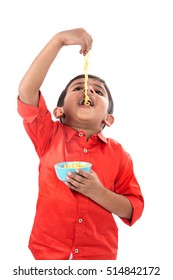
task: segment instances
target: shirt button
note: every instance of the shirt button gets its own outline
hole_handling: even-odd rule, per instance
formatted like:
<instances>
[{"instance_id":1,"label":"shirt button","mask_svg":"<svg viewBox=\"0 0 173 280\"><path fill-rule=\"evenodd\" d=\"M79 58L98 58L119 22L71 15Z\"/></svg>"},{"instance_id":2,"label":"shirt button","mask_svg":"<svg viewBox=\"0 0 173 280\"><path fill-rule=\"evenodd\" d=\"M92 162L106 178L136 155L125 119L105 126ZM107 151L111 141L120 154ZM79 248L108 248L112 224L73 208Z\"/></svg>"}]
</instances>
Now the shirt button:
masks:
<instances>
[{"instance_id":1,"label":"shirt button","mask_svg":"<svg viewBox=\"0 0 173 280\"><path fill-rule=\"evenodd\" d=\"M87 149L83 149L83 152L86 153L88 152Z\"/></svg>"},{"instance_id":2,"label":"shirt button","mask_svg":"<svg viewBox=\"0 0 173 280\"><path fill-rule=\"evenodd\" d=\"M80 251L76 248L75 250L74 250L76 254Z\"/></svg>"},{"instance_id":3,"label":"shirt button","mask_svg":"<svg viewBox=\"0 0 173 280\"><path fill-rule=\"evenodd\" d=\"M83 133L79 133L79 137L82 137L83 135Z\"/></svg>"},{"instance_id":4,"label":"shirt button","mask_svg":"<svg viewBox=\"0 0 173 280\"><path fill-rule=\"evenodd\" d=\"M78 221L80 222L78 223L82 223L83 221L83 219L81 217Z\"/></svg>"}]
</instances>

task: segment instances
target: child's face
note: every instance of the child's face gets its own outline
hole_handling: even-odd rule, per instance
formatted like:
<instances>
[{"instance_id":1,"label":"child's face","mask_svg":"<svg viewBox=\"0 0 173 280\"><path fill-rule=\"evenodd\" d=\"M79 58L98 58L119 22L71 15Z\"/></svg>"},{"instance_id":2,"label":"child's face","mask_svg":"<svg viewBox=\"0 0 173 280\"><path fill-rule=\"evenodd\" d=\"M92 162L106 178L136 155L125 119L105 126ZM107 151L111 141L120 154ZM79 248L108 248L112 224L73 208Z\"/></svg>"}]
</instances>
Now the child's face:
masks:
<instances>
[{"instance_id":1,"label":"child's face","mask_svg":"<svg viewBox=\"0 0 173 280\"><path fill-rule=\"evenodd\" d=\"M108 113L107 113L109 102L107 93L103 83L99 80L88 78L88 91L87 93L90 100L90 105L84 105L85 92L84 87L85 80L83 77L72 82L68 88L63 107L64 113L63 123L73 127L77 127L85 129L87 125L87 127L92 126L96 131L102 129L104 121Z\"/></svg>"}]
</instances>

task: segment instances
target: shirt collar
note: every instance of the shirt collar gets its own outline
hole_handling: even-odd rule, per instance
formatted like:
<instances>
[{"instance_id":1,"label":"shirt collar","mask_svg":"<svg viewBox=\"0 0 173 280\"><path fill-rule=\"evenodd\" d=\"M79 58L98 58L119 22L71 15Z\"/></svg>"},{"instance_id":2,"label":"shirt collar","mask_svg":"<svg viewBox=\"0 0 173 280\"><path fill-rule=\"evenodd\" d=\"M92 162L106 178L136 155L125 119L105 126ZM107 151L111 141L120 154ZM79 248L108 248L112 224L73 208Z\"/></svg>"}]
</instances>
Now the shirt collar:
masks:
<instances>
[{"instance_id":1,"label":"shirt collar","mask_svg":"<svg viewBox=\"0 0 173 280\"><path fill-rule=\"evenodd\" d=\"M97 135L103 142L107 143L107 140L102 133L103 132L99 132Z\"/></svg>"},{"instance_id":2,"label":"shirt collar","mask_svg":"<svg viewBox=\"0 0 173 280\"><path fill-rule=\"evenodd\" d=\"M79 133L79 131L78 131L77 131L70 127L65 125L61 124L62 125L65 132L66 138L67 143L76 133ZM102 141L105 143L107 143L107 140L104 136L101 131L97 134L95 134L90 137L95 138L97 137ZM80 130L81 133L82 131L84 134L84 131Z\"/></svg>"}]
</instances>

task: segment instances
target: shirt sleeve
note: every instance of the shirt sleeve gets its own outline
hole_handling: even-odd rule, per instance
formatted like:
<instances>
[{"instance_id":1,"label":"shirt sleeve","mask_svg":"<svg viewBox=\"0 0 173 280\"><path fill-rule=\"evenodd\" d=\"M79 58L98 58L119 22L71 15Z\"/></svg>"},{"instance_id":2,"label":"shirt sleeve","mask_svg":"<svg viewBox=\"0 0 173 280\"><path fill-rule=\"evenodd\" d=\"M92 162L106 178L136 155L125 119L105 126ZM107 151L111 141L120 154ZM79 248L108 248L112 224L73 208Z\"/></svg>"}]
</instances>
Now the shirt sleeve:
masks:
<instances>
[{"instance_id":1,"label":"shirt sleeve","mask_svg":"<svg viewBox=\"0 0 173 280\"><path fill-rule=\"evenodd\" d=\"M26 104L21 101L19 97L17 98L18 107L17 109L19 114L23 119L23 123L26 131L33 143L37 153L39 157L43 156L47 149L52 135L52 130L54 122L53 121L50 113L47 108L46 104L43 97L41 93L40 94L40 95L38 107L36 107Z\"/></svg>"},{"instance_id":2,"label":"shirt sleeve","mask_svg":"<svg viewBox=\"0 0 173 280\"><path fill-rule=\"evenodd\" d=\"M132 160L129 154L122 148L120 159L120 164L119 173L117 179L115 183L115 192L119 194L123 195L127 197L131 203L133 210L131 221L127 219L119 217L125 223L130 226L134 224L141 216L144 208L144 200L139 183L138 182L134 173L133 164Z\"/></svg>"}]
</instances>

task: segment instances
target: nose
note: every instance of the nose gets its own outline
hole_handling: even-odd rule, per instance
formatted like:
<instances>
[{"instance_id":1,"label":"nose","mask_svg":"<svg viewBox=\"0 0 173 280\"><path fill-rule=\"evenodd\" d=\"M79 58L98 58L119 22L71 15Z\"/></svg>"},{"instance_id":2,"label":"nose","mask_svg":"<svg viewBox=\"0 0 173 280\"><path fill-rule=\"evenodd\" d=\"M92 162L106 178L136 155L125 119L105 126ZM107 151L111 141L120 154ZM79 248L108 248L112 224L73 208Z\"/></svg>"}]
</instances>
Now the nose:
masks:
<instances>
[{"instance_id":1,"label":"nose","mask_svg":"<svg viewBox=\"0 0 173 280\"><path fill-rule=\"evenodd\" d=\"M91 95L95 93L94 88L93 90L92 86L88 86L87 93L89 95Z\"/></svg>"}]
</instances>

